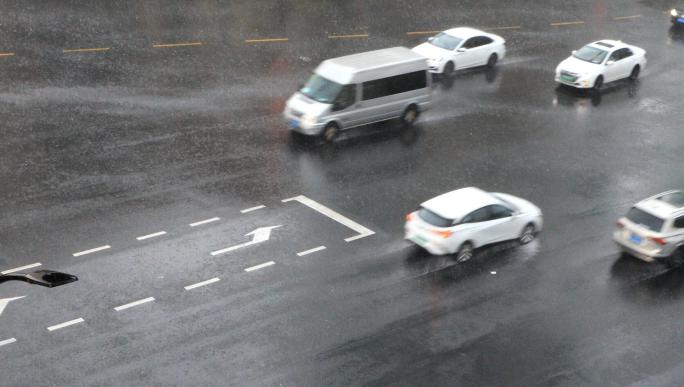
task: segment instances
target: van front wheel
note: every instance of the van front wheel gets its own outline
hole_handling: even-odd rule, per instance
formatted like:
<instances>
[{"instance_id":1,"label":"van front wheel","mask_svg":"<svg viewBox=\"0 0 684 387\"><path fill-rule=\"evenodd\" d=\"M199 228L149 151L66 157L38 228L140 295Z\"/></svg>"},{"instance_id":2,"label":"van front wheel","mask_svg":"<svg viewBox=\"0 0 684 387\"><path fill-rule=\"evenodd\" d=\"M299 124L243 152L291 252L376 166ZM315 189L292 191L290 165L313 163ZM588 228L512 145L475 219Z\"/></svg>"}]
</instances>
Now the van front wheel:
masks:
<instances>
[{"instance_id":1,"label":"van front wheel","mask_svg":"<svg viewBox=\"0 0 684 387\"><path fill-rule=\"evenodd\" d=\"M414 124L418 117L418 111L417 109L413 104L405 109L401 117L401 123L406 126L411 126Z\"/></svg>"},{"instance_id":2,"label":"van front wheel","mask_svg":"<svg viewBox=\"0 0 684 387\"><path fill-rule=\"evenodd\" d=\"M332 142L337 136L339 132L339 127L336 123L332 122L331 122L327 124L326 125L321 133L321 136L325 142Z\"/></svg>"}]
</instances>

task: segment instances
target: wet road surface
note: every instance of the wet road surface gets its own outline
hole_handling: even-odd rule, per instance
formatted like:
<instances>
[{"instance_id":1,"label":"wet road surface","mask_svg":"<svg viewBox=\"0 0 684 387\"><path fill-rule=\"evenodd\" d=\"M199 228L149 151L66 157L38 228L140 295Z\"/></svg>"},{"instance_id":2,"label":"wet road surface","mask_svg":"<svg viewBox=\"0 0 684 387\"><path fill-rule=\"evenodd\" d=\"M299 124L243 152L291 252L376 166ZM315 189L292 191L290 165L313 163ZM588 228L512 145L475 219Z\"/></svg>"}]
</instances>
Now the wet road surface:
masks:
<instances>
[{"instance_id":1,"label":"wet road surface","mask_svg":"<svg viewBox=\"0 0 684 387\"><path fill-rule=\"evenodd\" d=\"M0 173L0 271L33 264L78 275L79 282L51 290L12 283L3 284L0 298L26 297L8 302L0 316L0 385L629 385L680 385L684 374L682 319L684 312L684 272L620 257L610 238L614 223L634 201L684 184L681 125L684 33L670 28L666 1L505 2L310 2L280 1L233 4L224 1L148 2L139 3L90 2L87 6L57 2L8 2L0 14L0 110L3 116ZM507 39L508 55L494 70L468 70L434 84L434 104L414 129L399 129L392 123L346 131L333 145L291 138L280 116L285 100L322 59L361 51L422 42L433 31L460 25L486 28ZM511 193L531 200L544 210L545 230L537 241L521 248L510 242L482 250L469 262L457 265L452 256L433 257L402 240L404 215L432 196L466 186ZM608 84L599 96L577 93L555 86L552 70L572 50L601 38L615 38L647 49L649 65L638 81ZM292 198L300 195L336 213L332 217ZM266 237L249 232L274 225Z\"/></svg>"}]
</instances>

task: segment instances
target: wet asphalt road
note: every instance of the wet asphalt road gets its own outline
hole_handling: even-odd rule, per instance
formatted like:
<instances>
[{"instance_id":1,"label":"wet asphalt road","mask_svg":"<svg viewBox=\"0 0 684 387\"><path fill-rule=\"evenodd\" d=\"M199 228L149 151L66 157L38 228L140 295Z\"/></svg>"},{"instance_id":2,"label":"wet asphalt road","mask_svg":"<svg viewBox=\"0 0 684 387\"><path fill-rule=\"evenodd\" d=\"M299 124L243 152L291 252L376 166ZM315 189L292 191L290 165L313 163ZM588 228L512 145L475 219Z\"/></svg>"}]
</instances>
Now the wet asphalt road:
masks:
<instances>
[{"instance_id":1,"label":"wet asphalt road","mask_svg":"<svg viewBox=\"0 0 684 387\"><path fill-rule=\"evenodd\" d=\"M680 385L684 375L682 320L684 313L684 272L619 257L610 237L615 220L635 201L661 191L684 186L681 81L684 77L684 33L669 28L669 1L514 2L383 1L230 3L226 1L144 2L5 2L0 12L0 93L1 131L0 156L0 270L36 263L80 276L80 282L51 290L12 283L3 284L0 298L27 296L9 303L0 316L0 341L16 339L0 347L0 385L521 385ZM434 108L422 116L416 129L402 130L391 124L354 129L330 145L291 139L280 117L285 100L322 58L397 45L414 46L429 35L417 33L461 25L491 28L508 40L508 57L493 71L474 69L434 83ZM403 216L424 200L450 190L470 185L526 197L544 209L545 231L537 241L521 248L509 243L486 249L464 265L449 257L432 257L402 240ZM599 97L574 93L555 86L552 70L573 49L600 38L618 38L648 50L649 65L638 82L608 85ZM300 203L281 201L302 194L376 233L347 243L356 232ZM250 241L249 231L278 224L266 241L213 257L210 252ZM120 311L113 308L150 297L155 300ZM188 291L183 287L215 278L220 280ZM46 329L80 317L84 321L62 328ZM320 246L327 248L300 257L297 253ZM247 268L273 261L273 265L247 272ZM163 231L167 234L140 240L135 238ZM74 256L102 245L109 249Z\"/></svg>"}]
</instances>

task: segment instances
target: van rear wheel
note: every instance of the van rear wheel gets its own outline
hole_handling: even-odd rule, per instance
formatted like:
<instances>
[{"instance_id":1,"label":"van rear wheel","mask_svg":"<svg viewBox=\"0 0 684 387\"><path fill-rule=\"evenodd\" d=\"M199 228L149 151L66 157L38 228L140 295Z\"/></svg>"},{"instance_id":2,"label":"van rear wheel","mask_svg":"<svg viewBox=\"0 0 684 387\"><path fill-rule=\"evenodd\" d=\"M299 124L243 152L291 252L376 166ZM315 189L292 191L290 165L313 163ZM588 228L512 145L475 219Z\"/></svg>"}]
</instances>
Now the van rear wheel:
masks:
<instances>
[{"instance_id":1,"label":"van rear wheel","mask_svg":"<svg viewBox=\"0 0 684 387\"><path fill-rule=\"evenodd\" d=\"M337 136L339 132L339 127L336 123L332 122L331 122L327 124L326 125L321 133L321 136L324 141L328 142L332 142Z\"/></svg>"},{"instance_id":2,"label":"van rear wheel","mask_svg":"<svg viewBox=\"0 0 684 387\"><path fill-rule=\"evenodd\" d=\"M418 117L418 111L414 104L405 109L401 117L401 123L406 126L411 126L414 124Z\"/></svg>"}]
</instances>

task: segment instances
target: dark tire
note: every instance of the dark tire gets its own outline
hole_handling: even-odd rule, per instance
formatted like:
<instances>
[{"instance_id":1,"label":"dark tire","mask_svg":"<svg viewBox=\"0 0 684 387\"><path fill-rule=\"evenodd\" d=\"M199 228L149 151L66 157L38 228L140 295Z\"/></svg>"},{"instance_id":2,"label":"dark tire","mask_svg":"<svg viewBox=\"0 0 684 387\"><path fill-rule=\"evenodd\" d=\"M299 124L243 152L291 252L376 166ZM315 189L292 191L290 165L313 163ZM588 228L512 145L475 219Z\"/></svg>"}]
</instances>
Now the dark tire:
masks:
<instances>
[{"instance_id":1,"label":"dark tire","mask_svg":"<svg viewBox=\"0 0 684 387\"><path fill-rule=\"evenodd\" d=\"M520 235L519 239L519 243L522 245L528 244L534 240L536 236L536 231L535 226L531 223L530 223L525 226Z\"/></svg>"},{"instance_id":2,"label":"dark tire","mask_svg":"<svg viewBox=\"0 0 684 387\"><path fill-rule=\"evenodd\" d=\"M640 72L640 66L638 65L636 65L632 70L629 77L629 80L634 81L635 81L638 79Z\"/></svg>"},{"instance_id":3,"label":"dark tire","mask_svg":"<svg viewBox=\"0 0 684 387\"><path fill-rule=\"evenodd\" d=\"M601 75L599 75L596 79L595 81L592 89L595 91L600 91L603 85L603 76Z\"/></svg>"},{"instance_id":4,"label":"dark tire","mask_svg":"<svg viewBox=\"0 0 684 387\"><path fill-rule=\"evenodd\" d=\"M326 142L331 142L336 138L339 133L339 125L334 122L329 122L324 128L321 133L321 138Z\"/></svg>"},{"instance_id":5,"label":"dark tire","mask_svg":"<svg viewBox=\"0 0 684 387\"><path fill-rule=\"evenodd\" d=\"M419 113L415 105L411 105L406 108L402 114L401 118L400 118L402 125L407 126L411 126L414 124L418 117Z\"/></svg>"},{"instance_id":6,"label":"dark tire","mask_svg":"<svg viewBox=\"0 0 684 387\"><path fill-rule=\"evenodd\" d=\"M442 73L443 76L449 77L453 75L455 68L454 63L450 61L449 60L445 66Z\"/></svg>"},{"instance_id":7,"label":"dark tire","mask_svg":"<svg viewBox=\"0 0 684 387\"><path fill-rule=\"evenodd\" d=\"M678 248L666 261L667 266L673 268L678 268L684 265L684 251L682 248Z\"/></svg>"},{"instance_id":8,"label":"dark tire","mask_svg":"<svg viewBox=\"0 0 684 387\"><path fill-rule=\"evenodd\" d=\"M493 68L496 64L498 60L498 55L495 53L494 53L490 55L487 61L486 66L489 68Z\"/></svg>"},{"instance_id":9,"label":"dark tire","mask_svg":"<svg viewBox=\"0 0 684 387\"><path fill-rule=\"evenodd\" d=\"M462 263L467 261L471 259L472 258L474 253L474 249L472 243L468 242L464 242L459 249L456 254L456 260L458 263Z\"/></svg>"}]
</instances>

